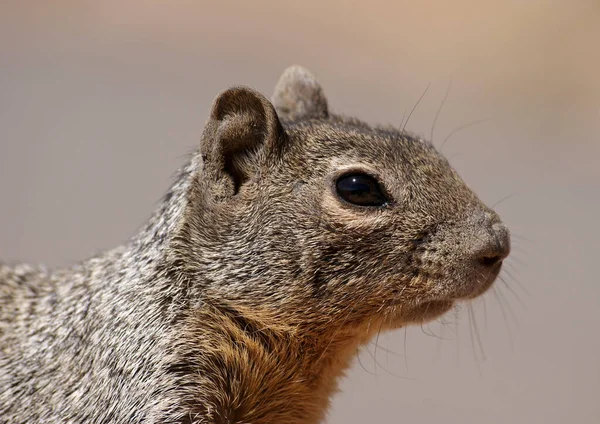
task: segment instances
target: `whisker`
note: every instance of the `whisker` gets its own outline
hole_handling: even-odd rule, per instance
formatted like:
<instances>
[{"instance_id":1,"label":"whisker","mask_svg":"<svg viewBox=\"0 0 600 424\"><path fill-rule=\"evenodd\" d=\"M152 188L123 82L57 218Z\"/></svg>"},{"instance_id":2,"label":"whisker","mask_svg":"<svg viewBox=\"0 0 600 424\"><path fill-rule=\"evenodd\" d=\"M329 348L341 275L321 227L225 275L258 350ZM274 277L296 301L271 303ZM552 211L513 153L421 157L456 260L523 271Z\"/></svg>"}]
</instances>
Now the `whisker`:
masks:
<instances>
[{"instance_id":1,"label":"whisker","mask_svg":"<svg viewBox=\"0 0 600 424\"><path fill-rule=\"evenodd\" d=\"M503 291L498 290L498 294L503 300L506 304L507 310L514 323L516 329L517 328L519 327L519 322L515 313L511 306L510 307L510 302L506 298L502 292Z\"/></svg>"},{"instance_id":2,"label":"whisker","mask_svg":"<svg viewBox=\"0 0 600 424\"><path fill-rule=\"evenodd\" d=\"M408 368L407 349L407 326L405 326L404 329L404 357L405 367L405 371L408 375Z\"/></svg>"},{"instance_id":3,"label":"whisker","mask_svg":"<svg viewBox=\"0 0 600 424\"><path fill-rule=\"evenodd\" d=\"M472 317L470 311L470 305L468 305L467 308L469 311L468 316L467 314L468 319L470 338L471 344L473 357L477 362L477 354L475 349L473 333L472 322Z\"/></svg>"},{"instance_id":4,"label":"whisker","mask_svg":"<svg viewBox=\"0 0 600 424\"><path fill-rule=\"evenodd\" d=\"M400 128L404 128L404 120L406 116L406 112L407 112L405 108L401 121L400 126Z\"/></svg>"},{"instance_id":5,"label":"whisker","mask_svg":"<svg viewBox=\"0 0 600 424\"><path fill-rule=\"evenodd\" d=\"M380 324L375 340L374 356L375 364L377 364L377 352L378 342L381 331L382 325L383 325L383 321L381 321ZM375 368L376 370L376 367Z\"/></svg>"},{"instance_id":6,"label":"whisker","mask_svg":"<svg viewBox=\"0 0 600 424\"><path fill-rule=\"evenodd\" d=\"M445 329L453 323L453 321L447 319L448 314L445 314L437 319L437 320L444 328Z\"/></svg>"},{"instance_id":7,"label":"whisker","mask_svg":"<svg viewBox=\"0 0 600 424\"><path fill-rule=\"evenodd\" d=\"M360 351L357 355L357 359L362 369L372 376L376 376L376 374L366 369L363 364L361 358ZM365 348L365 349L369 354L368 348Z\"/></svg>"},{"instance_id":8,"label":"whisker","mask_svg":"<svg viewBox=\"0 0 600 424\"><path fill-rule=\"evenodd\" d=\"M492 210L493 209L505 201L512 198L518 194L518 192L514 192L502 198L498 201L491 205Z\"/></svg>"},{"instance_id":9,"label":"whisker","mask_svg":"<svg viewBox=\"0 0 600 424\"><path fill-rule=\"evenodd\" d=\"M450 78L444 97L437 111L436 112L432 125L430 133L430 140L433 145L434 142L433 138L435 126L442 109L449 95L452 84L452 78Z\"/></svg>"},{"instance_id":10,"label":"whisker","mask_svg":"<svg viewBox=\"0 0 600 424\"><path fill-rule=\"evenodd\" d=\"M519 270L518 269L513 263L507 261L506 263L505 261L505 265L514 271L517 275L519 274Z\"/></svg>"},{"instance_id":11,"label":"whisker","mask_svg":"<svg viewBox=\"0 0 600 424\"><path fill-rule=\"evenodd\" d=\"M481 299L483 305L484 317L484 327L487 334L488 331L488 324L487 307L486 303L485 296L482 296Z\"/></svg>"},{"instance_id":12,"label":"whisker","mask_svg":"<svg viewBox=\"0 0 600 424\"><path fill-rule=\"evenodd\" d=\"M525 293L527 295L530 297L532 297L531 293L526 289L524 285L523 285L506 269L502 270L522 289Z\"/></svg>"},{"instance_id":13,"label":"whisker","mask_svg":"<svg viewBox=\"0 0 600 424\"><path fill-rule=\"evenodd\" d=\"M441 321L440 323L441 333L441 337L439 337L436 343L436 348L434 351L434 355L433 359L434 363L436 363L441 355L441 352L442 342L447 339L444 338L444 333L446 329L446 327Z\"/></svg>"},{"instance_id":14,"label":"whisker","mask_svg":"<svg viewBox=\"0 0 600 424\"><path fill-rule=\"evenodd\" d=\"M458 369L460 366L460 351L459 344L460 346L459 315L459 308L457 307L454 312L455 314L455 320L454 322L456 341L457 365Z\"/></svg>"},{"instance_id":15,"label":"whisker","mask_svg":"<svg viewBox=\"0 0 600 424\"><path fill-rule=\"evenodd\" d=\"M510 263L510 261L513 261L519 264L520 266L527 267L527 264L515 255L510 255L508 259L509 262L507 263Z\"/></svg>"},{"instance_id":16,"label":"whisker","mask_svg":"<svg viewBox=\"0 0 600 424\"><path fill-rule=\"evenodd\" d=\"M490 119L480 119L482 120L473 121L469 123L463 125L457 128L450 133L444 140L440 147L440 151L441 151L448 140L457 133L472 126L490 121Z\"/></svg>"},{"instance_id":17,"label":"whisker","mask_svg":"<svg viewBox=\"0 0 600 424\"><path fill-rule=\"evenodd\" d=\"M392 372L381 364L377 359L376 356L369 351L367 349L367 353L374 359L374 363L382 369L387 373L392 376L400 379L413 380L413 379L406 376L404 376L398 375ZM376 372L375 374L371 375L377 376ZM374 368L377 369L377 367Z\"/></svg>"},{"instance_id":18,"label":"whisker","mask_svg":"<svg viewBox=\"0 0 600 424\"><path fill-rule=\"evenodd\" d=\"M469 308L469 313L471 314L473 322L473 327L475 331L476 339L477 343L479 347L482 358L485 362L486 358L485 352L484 350L480 335L476 320L476 316L472 305L470 303Z\"/></svg>"},{"instance_id":19,"label":"whisker","mask_svg":"<svg viewBox=\"0 0 600 424\"><path fill-rule=\"evenodd\" d=\"M506 311L497 290L496 291L496 287L493 287L492 290L497 301L500 307L501 312L505 326L506 327L509 340L509 343L511 347L511 350L514 349L514 343L510 326L508 320L507 316Z\"/></svg>"},{"instance_id":20,"label":"whisker","mask_svg":"<svg viewBox=\"0 0 600 424\"><path fill-rule=\"evenodd\" d=\"M377 376L377 361L374 354L372 353L370 349L365 349L365 350L372 359L373 357L373 370L374 368L373 375L376 376Z\"/></svg>"},{"instance_id":21,"label":"whisker","mask_svg":"<svg viewBox=\"0 0 600 424\"><path fill-rule=\"evenodd\" d=\"M511 237L512 237L525 241L532 243L536 243L534 241L528 238L518 234L514 233L511 232Z\"/></svg>"},{"instance_id":22,"label":"whisker","mask_svg":"<svg viewBox=\"0 0 600 424\"><path fill-rule=\"evenodd\" d=\"M511 246L512 250L514 250L518 251L523 254L528 254L527 250L526 250L522 247L516 244L514 244Z\"/></svg>"},{"instance_id":23,"label":"whisker","mask_svg":"<svg viewBox=\"0 0 600 424\"><path fill-rule=\"evenodd\" d=\"M436 337L435 335L427 333L424 329L423 326L423 322L421 322L420 325L421 331L425 334L431 337ZM426 316L429 308L429 304L423 314L425 316Z\"/></svg>"},{"instance_id":24,"label":"whisker","mask_svg":"<svg viewBox=\"0 0 600 424\"><path fill-rule=\"evenodd\" d=\"M431 331L435 336L438 339L446 340L450 340L450 338L444 337L443 334L438 335L432 331ZM443 333L445 328L445 324L441 321L437 321L440 323L440 328L442 329L442 333ZM428 328L430 328L430 326L428 323Z\"/></svg>"},{"instance_id":25,"label":"whisker","mask_svg":"<svg viewBox=\"0 0 600 424\"><path fill-rule=\"evenodd\" d=\"M420 328L421 326L421 331L426 335L430 337L431 337L435 338L440 339L441 337L432 332L428 326L428 331L425 331L424 327L423 329L423 323L421 323Z\"/></svg>"},{"instance_id":26,"label":"whisker","mask_svg":"<svg viewBox=\"0 0 600 424\"><path fill-rule=\"evenodd\" d=\"M416 103L413 107L411 111L408 116L406 121L402 127L401 132L401 134L405 134L404 133L405 128L409 121L413 113L427 92L431 84L432 83L429 83L420 97Z\"/></svg>"},{"instance_id":27,"label":"whisker","mask_svg":"<svg viewBox=\"0 0 600 424\"><path fill-rule=\"evenodd\" d=\"M527 308L525 304L520 298L518 295L506 281L502 276L499 276L498 278L515 298L523 308L523 309L527 310Z\"/></svg>"},{"instance_id":28,"label":"whisker","mask_svg":"<svg viewBox=\"0 0 600 424\"><path fill-rule=\"evenodd\" d=\"M400 353L394 351L381 345L379 345L378 349L392 355L399 357L403 357L404 355Z\"/></svg>"},{"instance_id":29,"label":"whisker","mask_svg":"<svg viewBox=\"0 0 600 424\"><path fill-rule=\"evenodd\" d=\"M473 356L478 372L481 377L482 373L480 367L479 359L475 348L474 336L473 333L474 333L472 319L472 313L471 306L469 303L468 306L469 314L468 312L469 331L470 337Z\"/></svg>"}]
</instances>

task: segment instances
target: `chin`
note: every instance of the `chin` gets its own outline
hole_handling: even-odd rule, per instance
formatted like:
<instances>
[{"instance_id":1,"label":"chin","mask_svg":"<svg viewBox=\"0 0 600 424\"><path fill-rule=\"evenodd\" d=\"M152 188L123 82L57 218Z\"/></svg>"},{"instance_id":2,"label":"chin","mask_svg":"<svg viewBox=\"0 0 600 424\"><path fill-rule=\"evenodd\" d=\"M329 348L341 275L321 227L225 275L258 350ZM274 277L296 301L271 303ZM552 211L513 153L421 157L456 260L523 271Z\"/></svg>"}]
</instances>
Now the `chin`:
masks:
<instances>
[{"instance_id":1,"label":"chin","mask_svg":"<svg viewBox=\"0 0 600 424\"><path fill-rule=\"evenodd\" d=\"M390 328L398 328L408 324L422 324L433 320L441 316L452 309L455 304L454 300L430 300L411 307L399 309L392 316Z\"/></svg>"},{"instance_id":2,"label":"chin","mask_svg":"<svg viewBox=\"0 0 600 424\"><path fill-rule=\"evenodd\" d=\"M493 270L485 281L481 281L475 280L465 284L456 283L451 285L451 289L442 289L438 293L432 294L433 299L421 301L415 304L405 302L397 301L393 304L389 322L389 329L398 328L410 324L423 324L438 318L452 309L457 302L470 301L481 296L492 287L500 271L500 265Z\"/></svg>"}]
</instances>

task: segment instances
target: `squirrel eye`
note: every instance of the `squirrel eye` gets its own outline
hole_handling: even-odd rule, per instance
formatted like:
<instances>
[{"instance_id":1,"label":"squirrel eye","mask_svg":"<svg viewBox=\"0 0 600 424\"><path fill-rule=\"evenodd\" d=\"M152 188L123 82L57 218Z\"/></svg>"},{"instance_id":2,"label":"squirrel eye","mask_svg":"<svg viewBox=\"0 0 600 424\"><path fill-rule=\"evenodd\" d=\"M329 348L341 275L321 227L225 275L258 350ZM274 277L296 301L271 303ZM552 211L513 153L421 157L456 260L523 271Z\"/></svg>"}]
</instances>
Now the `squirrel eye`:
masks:
<instances>
[{"instance_id":1,"label":"squirrel eye","mask_svg":"<svg viewBox=\"0 0 600 424\"><path fill-rule=\"evenodd\" d=\"M378 182L371 176L364 174L351 174L342 176L336 181L336 191L338 196L345 201L358 206L383 206L387 204L388 200L384 194Z\"/></svg>"}]
</instances>

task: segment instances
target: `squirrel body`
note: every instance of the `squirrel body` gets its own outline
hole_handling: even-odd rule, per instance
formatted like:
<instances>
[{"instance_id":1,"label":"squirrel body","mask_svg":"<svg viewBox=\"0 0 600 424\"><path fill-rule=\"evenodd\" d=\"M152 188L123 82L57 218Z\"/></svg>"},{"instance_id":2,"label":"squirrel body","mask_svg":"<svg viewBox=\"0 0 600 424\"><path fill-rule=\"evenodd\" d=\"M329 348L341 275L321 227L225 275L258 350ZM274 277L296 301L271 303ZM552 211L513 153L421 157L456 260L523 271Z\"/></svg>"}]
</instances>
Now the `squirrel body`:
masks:
<instances>
[{"instance_id":1,"label":"squirrel body","mask_svg":"<svg viewBox=\"0 0 600 424\"><path fill-rule=\"evenodd\" d=\"M287 69L279 80L271 101L247 87L234 87L220 94L214 103L199 146L145 227L126 244L66 269L51 271L26 265L0 266L0 421L10 423L74 422L113 423L318 423L324 419L330 398L359 347L379 331L432 320L452 308L456 302L479 296L491 286L510 247L509 233L497 215L482 203L430 143L393 128L372 127L356 119L331 114L321 87L309 71L296 66Z\"/></svg>"}]
</instances>

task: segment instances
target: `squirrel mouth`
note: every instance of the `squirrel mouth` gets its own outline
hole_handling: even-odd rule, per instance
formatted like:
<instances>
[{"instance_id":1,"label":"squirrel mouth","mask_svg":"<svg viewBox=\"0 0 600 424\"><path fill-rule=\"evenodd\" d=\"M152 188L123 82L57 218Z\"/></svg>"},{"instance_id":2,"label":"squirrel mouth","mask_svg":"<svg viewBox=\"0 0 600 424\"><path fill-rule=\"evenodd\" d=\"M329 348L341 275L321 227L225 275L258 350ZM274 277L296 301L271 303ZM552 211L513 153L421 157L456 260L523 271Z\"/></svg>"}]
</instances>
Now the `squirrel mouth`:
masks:
<instances>
[{"instance_id":1,"label":"squirrel mouth","mask_svg":"<svg viewBox=\"0 0 600 424\"><path fill-rule=\"evenodd\" d=\"M503 263L499 263L492 269L487 277L484 281L479 280L479 279L472 283L472 287L470 291L464 295L457 297L456 300L466 300L466 301L474 299L484 294L493 285L497 278L500 272Z\"/></svg>"},{"instance_id":2,"label":"squirrel mouth","mask_svg":"<svg viewBox=\"0 0 600 424\"><path fill-rule=\"evenodd\" d=\"M434 300L452 300L453 302L462 301L469 301L481 296L491 288L496 280L502 268L502 263L500 262L490 269L485 273L479 273L475 278L475 276L462 282L458 281L455 283L447 283L435 296Z\"/></svg>"},{"instance_id":3,"label":"squirrel mouth","mask_svg":"<svg viewBox=\"0 0 600 424\"><path fill-rule=\"evenodd\" d=\"M399 323L400 325L408 323L424 323L435 319L439 317L452 309L457 302L469 301L483 295L493 284L497 278L501 268L501 264L492 268L486 278L482 281L481 277L465 283L447 284L439 291L430 297L428 296L416 302L407 303L406 300L397 300L392 303L394 321Z\"/></svg>"}]
</instances>

